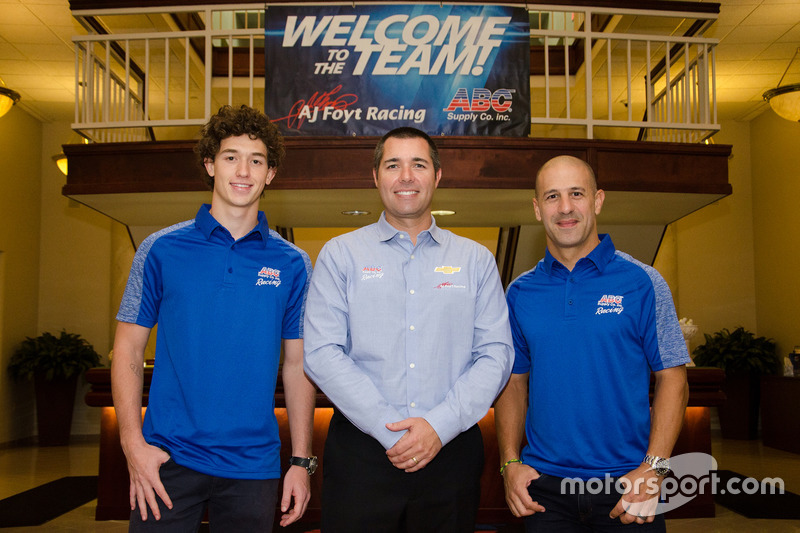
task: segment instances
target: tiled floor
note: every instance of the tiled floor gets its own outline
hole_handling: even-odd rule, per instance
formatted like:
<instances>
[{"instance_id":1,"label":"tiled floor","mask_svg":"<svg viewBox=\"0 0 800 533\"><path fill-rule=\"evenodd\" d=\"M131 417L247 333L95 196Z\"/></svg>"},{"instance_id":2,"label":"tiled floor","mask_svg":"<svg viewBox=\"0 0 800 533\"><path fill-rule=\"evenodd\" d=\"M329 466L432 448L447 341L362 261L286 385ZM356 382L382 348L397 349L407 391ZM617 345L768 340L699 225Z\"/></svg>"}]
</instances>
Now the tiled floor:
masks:
<instances>
[{"instance_id":1,"label":"tiled floor","mask_svg":"<svg viewBox=\"0 0 800 533\"><path fill-rule=\"evenodd\" d=\"M27 447L0 449L0 499L4 498L64 476L85 475L96 475L98 451L96 439L76 438L77 442L68 447L43 448ZM712 444L713 455L717 459L720 469L730 470L759 479L766 477L780 477L785 481L785 490L800 494L800 455L762 446L760 441L742 441L726 440L715 437ZM667 520L667 531L684 533L705 532L800 532L800 521L778 520L751 520L717 505L717 518ZM1 533L34 532L127 532L127 521L106 521L98 522L94 520L94 509L96 502L91 502L40 527L16 528L4 528Z\"/></svg>"}]
</instances>

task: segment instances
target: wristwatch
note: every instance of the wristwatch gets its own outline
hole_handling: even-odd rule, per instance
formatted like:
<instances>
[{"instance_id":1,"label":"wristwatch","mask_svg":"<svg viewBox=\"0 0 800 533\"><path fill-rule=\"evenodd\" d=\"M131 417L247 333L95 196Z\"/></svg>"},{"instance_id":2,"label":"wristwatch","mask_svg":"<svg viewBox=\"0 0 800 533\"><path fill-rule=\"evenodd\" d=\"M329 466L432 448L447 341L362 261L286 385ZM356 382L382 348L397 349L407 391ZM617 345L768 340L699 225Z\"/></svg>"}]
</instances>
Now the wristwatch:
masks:
<instances>
[{"instance_id":1,"label":"wristwatch","mask_svg":"<svg viewBox=\"0 0 800 533\"><path fill-rule=\"evenodd\" d=\"M307 470L309 475L312 475L317 470L318 460L316 456L308 457L307 458L301 457L292 456L289 461L290 465L303 467Z\"/></svg>"},{"instance_id":2,"label":"wristwatch","mask_svg":"<svg viewBox=\"0 0 800 533\"><path fill-rule=\"evenodd\" d=\"M670 463L669 458L664 458L656 456L646 455L645 456L642 462L651 466L656 475L660 477L667 476L670 472Z\"/></svg>"}]
</instances>

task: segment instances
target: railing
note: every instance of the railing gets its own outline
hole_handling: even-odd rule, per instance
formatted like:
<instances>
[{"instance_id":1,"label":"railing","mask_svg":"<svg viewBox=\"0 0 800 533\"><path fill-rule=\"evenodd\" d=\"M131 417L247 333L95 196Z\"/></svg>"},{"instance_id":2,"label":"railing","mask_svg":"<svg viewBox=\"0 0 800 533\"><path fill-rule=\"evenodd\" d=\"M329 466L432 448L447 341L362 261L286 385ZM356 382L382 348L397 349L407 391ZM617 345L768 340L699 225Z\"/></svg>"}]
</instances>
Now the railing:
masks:
<instances>
[{"instance_id":1,"label":"railing","mask_svg":"<svg viewBox=\"0 0 800 533\"><path fill-rule=\"evenodd\" d=\"M714 40L702 37L702 32L716 17L711 14L529 4L532 50L542 55L543 68L531 78L531 135L537 137L623 138L696 143L718 131L714 79ZM116 34L76 36L76 100L74 129L95 142L191 138L219 106L226 104L263 107L264 3L201 7L185 6L72 12L77 19L112 17L146 17L153 22L154 31L125 33L125 22Z\"/></svg>"}]
</instances>

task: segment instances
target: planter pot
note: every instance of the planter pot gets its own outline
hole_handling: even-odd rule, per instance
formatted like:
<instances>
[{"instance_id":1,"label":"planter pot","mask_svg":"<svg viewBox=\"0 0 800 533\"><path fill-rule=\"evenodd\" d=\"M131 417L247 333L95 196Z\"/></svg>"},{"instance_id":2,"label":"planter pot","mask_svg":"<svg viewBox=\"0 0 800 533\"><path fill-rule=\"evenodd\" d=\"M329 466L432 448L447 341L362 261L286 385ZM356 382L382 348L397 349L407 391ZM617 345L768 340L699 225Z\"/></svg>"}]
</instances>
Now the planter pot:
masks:
<instances>
[{"instance_id":1,"label":"planter pot","mask_svg":"<svg viewBox=\"0 0 800 533\"><path fill-rule=\"evenodd\" d=\"M718 407L721 431L723 438L736 439L757 439L760 401L760 375L754 374L735 374L726 376L722 389L727 398L725 403Z\"/></svg>"},{"instance_id":2,"label":"planter pot","mask_svg":"<svg viewBox=\"0 0 800 533\"><path fill-rule=\"evenodd\" d=\"M38 440L39 446L63 446L69 443L73 413L74 401L77 387L78 375L65 380L46 381L42 375L36 374L34 378L36 401Z\"/></svg>"}]
</instances>

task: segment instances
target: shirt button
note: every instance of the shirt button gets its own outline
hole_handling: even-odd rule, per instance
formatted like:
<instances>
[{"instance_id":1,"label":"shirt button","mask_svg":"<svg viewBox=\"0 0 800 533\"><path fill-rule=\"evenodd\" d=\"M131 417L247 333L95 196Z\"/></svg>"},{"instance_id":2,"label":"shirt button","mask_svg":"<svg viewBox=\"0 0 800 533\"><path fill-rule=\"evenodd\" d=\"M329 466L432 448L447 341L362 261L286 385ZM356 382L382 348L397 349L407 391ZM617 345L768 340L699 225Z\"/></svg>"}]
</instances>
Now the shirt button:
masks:
<instances>
[{"instance_id":1,"label":"shirt button","mask_svg":"<svg viewBox=\"0 0 800 533\"><path fill-rule=\"evenodd\" d=\"M414 331L415 330L415 326L411 325L409 329L412 331Z\"/></svg>"},{"instance_id":2,"label":"shirt button","mask_svg":"<svg viewBox=\"0 0 800 533\"><path fill-rule=\"evenodd\" d=\"M412 288L409 292L412 296L415 292Z\"/></svg>"},{"instance_id":3,"label":"shirt button","mask_svg":"<svg viewBox=\"0 0 800 533\"><path fill-rule=\"evenodd\" d=\"M571 300L568 300L568 304L571 305L573 304L573 300L569 299Z\"/></svg>"},{"instance_id":4,"label":"shirt button","mask_svg":"<svg viewBox=\"0 0 800 533\"><path fill-rule=\"evenodd\" d=\"M410 407L414 408L416 407L416 403L415 402L411 402L410 405Z\"/></svg>"},{"instance_id":5,"label":"shirt button","mask_svg":"<svg viewBox=\"0 0 800 533\"><path fill-rule=\"evenodd\" d=\"M416 256L412 254L410 257L412 259L416 258L414 257Z\"/></svg>"},{"instance_id":6,"label":"shirt button","mask_svg":"<svg viewBox=\"0 0 800 533\"><path fill-rule=\"evenodd\" d=\"M413 363L412 363L408 366L412 369L415 368L415 364Z\"/></svg>"},{"instance_id":7,"label":"shirt button","mask_svg":"<svg viewBox=\"0 0 800 533\"><path fill-rule=\"evenodd\" d=\"M228 268L228 273L232 273L233 269L232 268Z\"/></svg>"},{"instance_id":8,"label":"shirt button","mask_svg":"<svg viewBox=\"0 0 800 533\"><path fill-rule=\"evenodd\" d=\"M400 239L404 239L405 238L403 234L400 234L399 237Z\"/></svg>"}]
</instances>

